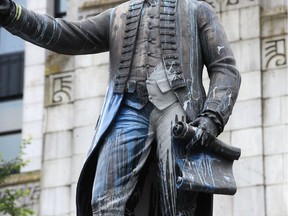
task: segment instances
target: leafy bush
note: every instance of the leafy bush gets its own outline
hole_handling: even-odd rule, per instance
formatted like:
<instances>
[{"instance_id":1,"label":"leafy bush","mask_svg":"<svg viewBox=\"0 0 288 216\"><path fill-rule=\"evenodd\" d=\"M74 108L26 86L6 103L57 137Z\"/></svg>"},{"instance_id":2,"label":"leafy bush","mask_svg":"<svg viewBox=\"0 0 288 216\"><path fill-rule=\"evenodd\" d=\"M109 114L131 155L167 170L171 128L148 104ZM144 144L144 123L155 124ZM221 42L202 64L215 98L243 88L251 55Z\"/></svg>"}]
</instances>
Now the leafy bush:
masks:
<instances>
[{"instance_id":1,"label":"leafy bush","mask_svg":"<svg viewBox=\"0 0 288 216\"><path fill-rule=\"evenodd\" d=\"M32 210L26 207L22 207L19 203L19 199L20 200L28 195L29 195L30 191L29 190L4 188L0 192L0 213L7 215L14 216L27 216L35 214ZM31 138L27 139L29 140L24 140L20 148L20 152L16 158L10 161L5 161L1 155L0 156L0 188L4 186L5 186L5 182L9 176L10 176L20 171L21 168L26 166L29 161L25 160L22 159L23 153L24 155L23 150L26 146L28 144L31 142Z\"/></svg>"}]
</instances>

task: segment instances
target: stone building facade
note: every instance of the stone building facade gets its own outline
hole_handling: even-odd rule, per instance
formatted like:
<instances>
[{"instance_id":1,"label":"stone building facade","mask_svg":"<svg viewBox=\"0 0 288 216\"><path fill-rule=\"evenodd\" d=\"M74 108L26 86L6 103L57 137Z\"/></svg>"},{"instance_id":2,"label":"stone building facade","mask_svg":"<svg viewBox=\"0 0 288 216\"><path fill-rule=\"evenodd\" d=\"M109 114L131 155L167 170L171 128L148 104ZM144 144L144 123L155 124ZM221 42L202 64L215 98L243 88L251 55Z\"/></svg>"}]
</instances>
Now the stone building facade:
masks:
<instances>
[{"instance_id":1,"label":"stone building facade","mask_svg":"<svg viewBox=\"0 0 288 216\"><path fill-rule=\"evenodd\" d=\"M287 0L207 0L217 12L223 24L236 57L238 66L242 76L242 84L238 100L227 126L220 139L242 149L242 155L239 161L235 161L234 172L238 186L238 190L235 196L215 196L214 207L215 216L288 216L288 80L287 59L288 41ZM24 157L32 162L21 170L21 174L9 180L7 187L31 187L31 195L26 204L30 202L38 216L75 216L75 190L79 173L84 161L94 133L94 127L103 103L108 77L108 65L109 57L108 53L80 56L68 56L56 54L26 43L25 48L25 74L23 108L22 138L32 136L32 143L26 148ZM118 5L124 0L67 0L67 20L73 20L82 19L93 16L108 8ZM40 1L32 0L27 2L27 8L38 12L53 14L54 5L51 0ZM204 81L207 87L209 80L206 75Z\"/></svg>"}]
</instances>

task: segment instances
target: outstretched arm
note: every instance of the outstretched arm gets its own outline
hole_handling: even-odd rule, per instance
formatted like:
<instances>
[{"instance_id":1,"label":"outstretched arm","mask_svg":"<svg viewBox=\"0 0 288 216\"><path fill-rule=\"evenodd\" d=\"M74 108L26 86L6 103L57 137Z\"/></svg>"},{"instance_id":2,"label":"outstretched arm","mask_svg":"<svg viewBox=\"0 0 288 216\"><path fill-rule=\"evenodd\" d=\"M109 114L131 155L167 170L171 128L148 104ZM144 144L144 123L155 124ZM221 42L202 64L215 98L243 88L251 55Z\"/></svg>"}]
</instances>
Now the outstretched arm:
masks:
<instances>
[{"instance_id":1,"label":"outstretched arm","mask_svg":"<svg viewBox=\"0 0 288 216\"><path fill-rule=\"evenodd\" d=\"M98 15L91 19L86 19L82 21L71 22L61 19L56 19L48 15L42 15L26 9L10 0L0 0L0 24L11 33L20 37L29 42L58 53L71 55L82 54L87 54L103 52L109 50L109 28L111 10L108 10Z\"/></svg>"}]
</instances>

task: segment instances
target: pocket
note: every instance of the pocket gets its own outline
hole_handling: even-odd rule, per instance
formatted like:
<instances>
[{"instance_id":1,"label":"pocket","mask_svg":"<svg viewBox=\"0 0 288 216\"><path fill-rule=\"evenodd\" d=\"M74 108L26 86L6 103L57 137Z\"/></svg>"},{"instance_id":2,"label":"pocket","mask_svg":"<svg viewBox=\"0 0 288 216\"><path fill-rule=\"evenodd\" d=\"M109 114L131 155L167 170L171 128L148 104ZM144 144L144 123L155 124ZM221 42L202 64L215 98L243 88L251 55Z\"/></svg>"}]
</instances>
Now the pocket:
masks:
<instances>
[{"instance_id":1,"label":"pocket","mask_svg":"<svg viewBox=\"0 0 288 216\"><path fill-rule=\"evenodd\" d=\"M169 91L170 89L171 91L171 88L167 79L166 78L164 79L158 80L156 81L159 88L162 93L165 93Z\"/></svg>"}]
</instances>

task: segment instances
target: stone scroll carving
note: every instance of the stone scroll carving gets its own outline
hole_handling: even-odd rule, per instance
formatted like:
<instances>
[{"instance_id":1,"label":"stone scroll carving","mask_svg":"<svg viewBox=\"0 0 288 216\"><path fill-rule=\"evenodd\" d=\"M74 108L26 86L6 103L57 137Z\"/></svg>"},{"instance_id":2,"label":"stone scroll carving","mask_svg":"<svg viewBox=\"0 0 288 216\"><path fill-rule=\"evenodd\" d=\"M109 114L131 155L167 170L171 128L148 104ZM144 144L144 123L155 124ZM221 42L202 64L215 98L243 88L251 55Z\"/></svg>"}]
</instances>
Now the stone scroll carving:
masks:
<instances>
[{"instance_id":1,"label":"stone scroll carving","mask_svg":"<svg viewBox=\"0 0 288 216\"><path fill-rule=\"evenodd\" d=\"M48 78L48 88L49 96L47 100L47 105L55 105L59 104L68 103L72 101L73 99L73 92L72 94L74 74L73 72L62 72L64 73L59 73L50 75Z\"/></svg>"},{"instance_id":2,"label":"stone scroll carving","mask_svg":"<svg viewBox=\"0 0 288 216\"><path fill-rule=\"evenodd\" d=\"M226 10L242 8L243 7L251 6L257 4L259 0L201 0L206 2L209 4L214 8L216 12L226 11Z\"/></svg>"},{"instance_id":3,"label":"stone scroll carving","mask_svg":"<svg viewBox=\"0 0 288 216\"><path fill-rule=\"evenodd\" d=\"M272 38L263 40L262 45L262 53L263 63L262 65L263 69L267 69L274 68L282 67L287 65L287 42L285 37L279 37L275 38Z\"/></svg>"}]
</instances>

